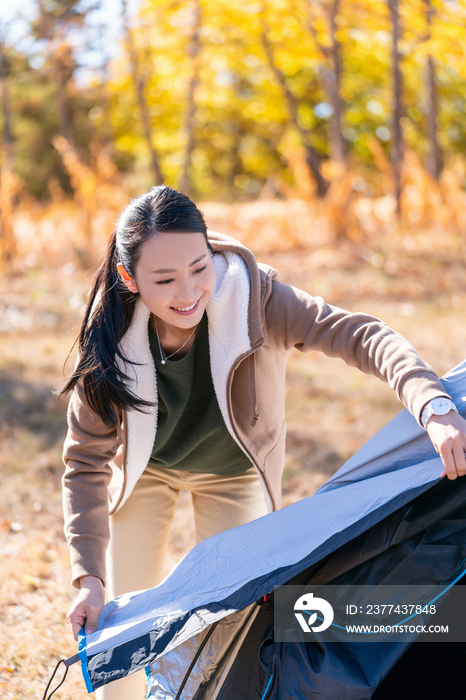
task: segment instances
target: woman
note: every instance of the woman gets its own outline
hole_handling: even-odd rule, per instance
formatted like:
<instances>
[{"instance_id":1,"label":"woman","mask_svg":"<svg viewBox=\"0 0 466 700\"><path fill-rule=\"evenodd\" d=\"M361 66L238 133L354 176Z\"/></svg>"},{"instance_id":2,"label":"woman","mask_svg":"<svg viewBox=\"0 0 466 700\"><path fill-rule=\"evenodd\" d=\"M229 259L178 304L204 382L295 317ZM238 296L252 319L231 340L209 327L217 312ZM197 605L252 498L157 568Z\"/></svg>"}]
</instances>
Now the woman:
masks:
<instances>
[{"instance_id":1,"label":"woman","mask_svg":"<svg viewBox=\"0 0 466 700\"><path fill-rule=\"evenodd\" d=\"M86 619L86 632L95 631L107 588L108 597L153 586L161 581L164 553L176 498L182 487L192 492L197 541L249 521L280 506L280 483L284 460L285 435L284 396L286 359L293 346L304 352L317 349L386 380L417 419L423 421L451 479L465 473L466 422L460 417L434 372L406 340L372 316L344 311L278 281L278 273L268 265L258 265L252 253L234 239L207 231L202 214L188 197L168 187L156 187L131 202L120 217L105 260L97 274L79 337L80 360L62 393L72 392L68 413L69 429L64 448L65 473L63 481L65 528L70 548L74 586L80 591L67 616L75 637ZM136 700L143 691L139 673L97 691L101 700Z\"/></svg>"}]
</instances>

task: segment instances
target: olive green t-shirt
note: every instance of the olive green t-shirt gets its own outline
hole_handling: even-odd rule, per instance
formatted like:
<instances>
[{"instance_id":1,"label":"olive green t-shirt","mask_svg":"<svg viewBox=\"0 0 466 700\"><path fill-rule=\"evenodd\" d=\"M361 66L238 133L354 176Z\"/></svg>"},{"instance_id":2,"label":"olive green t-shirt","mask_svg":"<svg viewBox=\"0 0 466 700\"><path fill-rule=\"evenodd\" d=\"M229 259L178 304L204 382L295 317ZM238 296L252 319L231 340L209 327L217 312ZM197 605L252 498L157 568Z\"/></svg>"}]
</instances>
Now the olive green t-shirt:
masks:
<instances>
[{"instance_id":1,"label":"olive green t-shirt","mask_svg":"<svg viewBox=\"0 0 466 700\"><path fill-rule=\"evenodd\" d=\"M250 469L253 465L231 436L222 417L214 389L211 374L207 316L205 312L196 331L193 343L187 354L177 360L173 358L162 364L157 336L149 319L149 340L157 371L158 399L158 417L156 437L149 464L165 468L222 475L235 475Z\"/></svg>"}]
</instances>

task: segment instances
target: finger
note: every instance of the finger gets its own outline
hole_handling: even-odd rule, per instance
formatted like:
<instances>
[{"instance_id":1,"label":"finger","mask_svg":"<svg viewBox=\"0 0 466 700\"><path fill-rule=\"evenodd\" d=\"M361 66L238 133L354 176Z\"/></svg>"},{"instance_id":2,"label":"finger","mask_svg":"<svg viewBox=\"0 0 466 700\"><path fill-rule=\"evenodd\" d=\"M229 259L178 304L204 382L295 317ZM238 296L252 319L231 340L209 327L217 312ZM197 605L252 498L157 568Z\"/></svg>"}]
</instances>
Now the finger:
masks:
<instances>
[{"instance_id":1,"label":"finger","mask_svg":"<svg viewBox=\"0 0 466 700\"><path fill-rule=\"evenodd\" d=\"M72 622L79 618L83 621L86 616L86 612L87 604L85 600L80 600L79 595L75 600L70 608L67 613L66 617L69 622Z\"/></svg>"},{"instance_id":2,"label":"finger","mask_svg":"<svg viewBox=\"0 0 466 700\"><path fill-rule=\"evenodd\" d=\"M89 617L86 622L85 631L86 634L90 634L96 631L98 622L97 618L91 618Z\"/></svg>"},{"instance_id":3,"label":"finger","mask_svg":"<svg viewBox=\"0 0 466 700\"><path fill-rule=\"evenodd\" d=\"M464 450L462 444L460 445L455 445L453 449L453 455L458 476L463 476L466 472L466 462Z\"/></svg>"},{"instance_id":4,"label":"finger","mask_svg":"<svg viewBox=\"0 0 466 700\"><path fill-rule=\"evenodd\" d=\"M102 606L96 606L95 604L88 607L85 631L86 634L90 634L96 631L98 624L98 620L100 612L101 612Z\"/></svg>"},{"instance_id":5,"label":"finger","mask_svg":"<svg viewBox=\"0 0 466 700\"><path fill-rule=\"evenodd\" d=\"M445 468L446 475L448 479L453 480L457 478L456 465L453 457L453 453L451 447L443 446L440 450L440 455Z\"/></svg>"},{"instance_id":6,"label":"finger","mask_svg":"<svg viewBox=\"0 0 466 700\"><path fill-rule=\"evenodd\" d=\"M76 642L77 640L78 642L78 635L81 630L82 626L82 622L77 622L77 621L71 623L73 636Z\"/></svg>"},{"instance_id":7,"label":"finger","mask_svg":"<svg viewBox=\"0 0 466 700\"><path fill-rule=\"evenodd\" d=\"M81 629L84 622L86 618L86 612L82 609L81 604L76 606L76 600L72 607L68 613L66 618L68 622L71 626L73 636L76 641L78 641L78 633Z\"/></svg>"}]
</instances>

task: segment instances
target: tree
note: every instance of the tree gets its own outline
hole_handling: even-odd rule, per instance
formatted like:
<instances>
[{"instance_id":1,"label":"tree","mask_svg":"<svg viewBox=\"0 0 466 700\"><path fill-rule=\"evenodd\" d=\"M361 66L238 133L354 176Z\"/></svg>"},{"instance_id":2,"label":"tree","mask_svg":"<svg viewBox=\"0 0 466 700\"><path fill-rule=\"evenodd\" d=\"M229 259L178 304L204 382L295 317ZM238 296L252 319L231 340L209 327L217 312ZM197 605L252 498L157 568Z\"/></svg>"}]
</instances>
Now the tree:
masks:
<instances>
[{"instance_id":1,"label":"tree","mask_svg":"<svg viewBox=\"0 0 466 700\"><path fill-rule=\"evenodd\" d=\"M294 96L288 86L284 75L278 66L274 58L272 47L268 37L269 30L263 18L261 36L262 44L270 66L274 73L277 80L281 87L288 106L290 118L294 126L300 134L306 153L306 162L309 168L311 175L315 182L318 195L322 198L326 194L329 184L322 174L320 158L316 151L310 143L309 135L300 122L298 113L297 102Z\"/></svg>"},{"instance_id":2,"label":"tree","mask_svg":"<svg viewBox=\"0 0 466 700\"><path fill-rule=\"evenodd\" d=\"M75 143L75 135L72 114L69 103L69 86L77 67L77 63L70 40L70 31L83 28L88 14L92 8L81 9L81 0L35 0L39 15L31 23L32 34L37 40L46 42L46 51L51 68L51 73L55 88L55 96L60 134L71 143Z\"/></svg>"},{"instance_id":3,"label":"tree","mask_svg":"<svg viewBox=\"0 0 466 700\"><path fill-rule=\"evenodd\" d=\"M9 85L10 71L10 63L5 48L5 44L2 38L0 38L0 69L1 95L3 126L3 138L2 142L3 160L3 167L12 170L14 169L13 142L13 137L11 123L11 105Z\"/></svg>"},{"instance_id":4,"label":"tree","mask_svg":"<svg viewBox=\"0 0 466 700\"><path fill-rule=\"evenodd\" d=\"M192 66L192 72L189 81L187 103L184 122L184 128L186 143L181 176L179 182L178 189L184 193L190 195L191 191L190 168L194 143L195 96L195 92L199 81L199 67L201 44L200 38L201 24L201 9L200 0L194 0L193 6L192 29L188 51Z\"/></svg>"},{"instance_id":5,"label":"tree","mask_svg":"<svg viewBox=\"0 0 466 700\"><path fill-rule=\"evenodd\" d=\"M330 135L330 158L337 162L344 162L346 155L346 143L342 131L342 123L343 107L340 90L341 78L341 50L340 43L337 38L337 30L336 19L340 9L340 0L325 0L321 5L328 24L328 41L323 41L319 35L315 25L316 18L315 11L315 4L308 0L311 14L308 25L311 33L324 59L324 67L323 72L325 89L332 109Z\"/></svg>"},{"instance_id":6,"label":"tree","mask_svg":"<svg viewBox=\"0 0 466 700\"><path fill-rule=\"evenodd\" d=\"M393 126L392 149L392 160L394 176L394 183L397 211L397 215L401 216L401 171L403 155L403 138L401 120L403 115L402 94L402 79L400 65L400 59L401 57L399 47L400 35L399 0L388 0L392 29L392 112Z\"/></svg>"},{"instance_id":7,"label":"tree","mask_svg":"<svg viewBox=\"0 0 466 700\"><path fill-rule=\"evenodd\" d=\"M141 69L138 55L131 29L129 25L126 0L122 0L122 15L125 38L126 45L130 61L131 71L131 75L136 95L143 132L146 144L150 154L150 162L155 185L159 185L163 184L164 180L161 169L158 154L153 143L150 116L149 110L146 98L146 82L145 77Z\"/></svg>"},{"instance_id":8,"label":"tree","mask_svg":"<svg viewBox=\"0 0 466 700\"><path fill-rule=\"evenodd\" d=\"M441 154L437 136L437 120L438 112L437 81L435 59L430 51L426 58L427 109L427 129L429 145L429 150L426 159L426 168L435 179L439 179L442 169ZM425 11L428 28L427 40L431 39L431 28L433 15L434 11L431 0L424 0L425 4Z\"/></svg>"},{"instance_id":9,"label":"tree","mask_svg":"<svg viewBox=\"0 0 466 700\"><path fill-rule=\"evenodd\" d=\"M1 107L3 122L3 135L1 151L2 163L0 174L0 256L3 261L8 261L13 257L16 251L16 245L12 222L12 216L15 197L17 193L19 183L14 168L13 137L11 125L11 108L9 84L10 72L10 67L3 37L0 35L0 70L1 92Z\"/></svg>"}]
</instances>

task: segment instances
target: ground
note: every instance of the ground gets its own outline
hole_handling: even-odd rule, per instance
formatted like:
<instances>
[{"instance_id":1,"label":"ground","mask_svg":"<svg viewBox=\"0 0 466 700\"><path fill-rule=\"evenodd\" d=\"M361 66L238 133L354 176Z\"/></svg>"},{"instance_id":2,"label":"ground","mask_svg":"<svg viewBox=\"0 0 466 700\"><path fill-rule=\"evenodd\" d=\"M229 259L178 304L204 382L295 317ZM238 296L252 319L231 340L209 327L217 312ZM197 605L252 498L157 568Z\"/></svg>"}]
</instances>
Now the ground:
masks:
<instances>
[{"instance_id":1,"label":"ground","mask_svg":"<svg viewBox=\"0 0 466 700\"><path fill-rule=\"evenodd\" d=\"M64 617L74 595L69 583L69 559L63 534L60 496L61 450L66 428L66 401L53 395L63 382L63 363L77 333L83 303L93 274L74 260L20 266L0 277L0 417L2 489L0 499L0 695L6 700L23 700L42 697L49 676L58 660L77 651ZM434 254L398 240L398 248L378 252L356 243L270 251L260 240L247 242L260 259L278 268L281 280L325 297L328 302L353 310L362 310L380 317L410 340L440 375L462 360L466 344L464 265L460 257L441 246ZM311 494L368 439L402 408L393 392L380 381L314 352L303 355L296 350L290 355L287 385L287 454L284 481L284 506ZM170 539L167 570L193 545L193 530L189 496L181 494ZM80 700L88 697L77 665L57 695L63 700Z\"/></svg>"}]
</instances>

